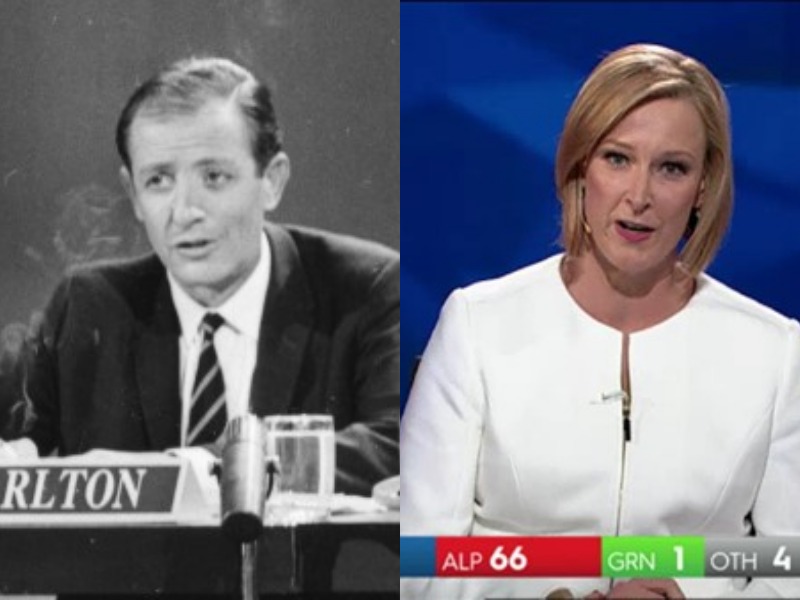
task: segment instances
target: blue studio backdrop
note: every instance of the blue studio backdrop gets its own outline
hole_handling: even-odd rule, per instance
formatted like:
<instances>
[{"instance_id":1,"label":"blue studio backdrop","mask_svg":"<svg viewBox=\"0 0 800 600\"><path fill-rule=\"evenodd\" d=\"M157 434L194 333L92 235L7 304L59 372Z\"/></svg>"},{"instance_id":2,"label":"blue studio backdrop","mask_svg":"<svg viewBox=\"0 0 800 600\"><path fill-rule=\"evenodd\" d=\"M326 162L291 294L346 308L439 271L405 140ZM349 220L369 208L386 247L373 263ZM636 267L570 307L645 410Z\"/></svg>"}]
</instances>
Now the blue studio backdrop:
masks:
<instances>
[{"instance_id":1,"label":"blue studio backdrop","mask_svg":"<svg viewBox=\"0 0 800 600\"><path fill-rule=\"evenodd\" d=\"M402 2L401 7L401 124L402 378L405 403L415 357L423 351L445 299L453 288L506 273L558 252L560 210L553 181L554 155L564 117L583 79L605 54L628 43L651 42L674 47L703 61L725 86L731 107L735 169L734 212L731 227L709 272L730 286L794 318L800 318L800 34L800 2L644 2L640 3L564 2Z\"/></svg>"}]
</instances>

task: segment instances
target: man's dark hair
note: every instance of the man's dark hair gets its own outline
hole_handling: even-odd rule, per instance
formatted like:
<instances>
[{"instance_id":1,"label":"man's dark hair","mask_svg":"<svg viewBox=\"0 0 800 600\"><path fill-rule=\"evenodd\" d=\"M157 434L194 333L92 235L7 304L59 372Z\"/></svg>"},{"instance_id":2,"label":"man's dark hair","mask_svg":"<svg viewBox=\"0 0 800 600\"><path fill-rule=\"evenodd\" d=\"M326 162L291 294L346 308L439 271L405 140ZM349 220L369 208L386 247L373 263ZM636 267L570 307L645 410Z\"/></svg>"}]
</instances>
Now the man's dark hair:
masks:
<instances>
[{"instance_id":1,"label":"man's dark hair","mask_svg":"<svg viewBox=\"0 0 800 600\"><path fill-rule=\"evenodd\" d=\"M131 163L129 151L129 138L131 123L139 113L151 115L193 114L212 99L233 99L242 111L249 126L253 156L260 174L266 168L270 161L282 148L282 136L277 124L270 88L257 80L247 69L227 59L215 57L184 59L171 64L138 87L126 104L117 123L116 134L116 143L119 154L126 168L131 172Z\"/></svg>"}]
</instances>

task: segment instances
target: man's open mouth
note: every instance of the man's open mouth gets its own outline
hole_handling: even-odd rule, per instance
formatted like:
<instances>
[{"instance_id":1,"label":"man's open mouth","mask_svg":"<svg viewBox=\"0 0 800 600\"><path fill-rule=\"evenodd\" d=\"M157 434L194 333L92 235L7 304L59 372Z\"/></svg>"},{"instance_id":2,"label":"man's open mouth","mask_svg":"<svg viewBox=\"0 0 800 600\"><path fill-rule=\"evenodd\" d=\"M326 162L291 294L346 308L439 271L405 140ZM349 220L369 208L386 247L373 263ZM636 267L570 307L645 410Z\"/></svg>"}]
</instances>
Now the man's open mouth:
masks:
<instances>
[{"instance_id":1,"label":"man's open mouth","mask_svg":"<svg viewBox=\"0 0 800 600\"><path fill-rule=\"evenodd\" d=\"M198 240L194 241L187 241L178 243L177 247L181 249L187 249L200 248L205 246L211 243L207 240Z\"/></svg>"}]
</instances>

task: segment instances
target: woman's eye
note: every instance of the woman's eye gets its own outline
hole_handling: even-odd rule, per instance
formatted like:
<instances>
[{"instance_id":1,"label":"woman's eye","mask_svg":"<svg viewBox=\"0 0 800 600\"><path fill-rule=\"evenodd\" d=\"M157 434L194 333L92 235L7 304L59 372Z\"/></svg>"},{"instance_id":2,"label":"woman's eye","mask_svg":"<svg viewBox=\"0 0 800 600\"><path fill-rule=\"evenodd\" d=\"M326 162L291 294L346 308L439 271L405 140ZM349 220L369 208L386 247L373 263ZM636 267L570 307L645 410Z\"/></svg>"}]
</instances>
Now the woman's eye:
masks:
<instances>
[{"instance_id":1,"label":"woman's eye","mask_svg":"<svg viewBox=\"0 0 800 600\"><path fill-rule=\"evenodd\" d=\"M665 173L670 176L678 176L685 175L688 171L688 167L684 163L673 161L668 161L663 164L662 167Z\"/></svg>"},{"instance_id":2,"label":"woman's eye","mask_svg":"<svg viewBox=\"0 0 800 600\"><path fill-rule=\"evenodd\" d=\"M607 151L603 153L603 157L611 166L617 167L624 166L628 161L628 157L622 153L615 151Z\"/></svg>"}]
</instances>

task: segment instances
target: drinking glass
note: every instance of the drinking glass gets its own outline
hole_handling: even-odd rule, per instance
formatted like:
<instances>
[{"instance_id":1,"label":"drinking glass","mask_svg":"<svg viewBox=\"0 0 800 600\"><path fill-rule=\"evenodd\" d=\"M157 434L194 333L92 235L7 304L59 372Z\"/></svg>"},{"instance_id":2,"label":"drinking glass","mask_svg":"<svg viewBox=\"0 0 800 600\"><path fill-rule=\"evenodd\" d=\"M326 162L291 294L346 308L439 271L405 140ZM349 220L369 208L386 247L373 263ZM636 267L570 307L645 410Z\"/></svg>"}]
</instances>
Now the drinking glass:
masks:
<instances>
[{"instance_id":1,"label":"drinking glass","mask_svg":"<svg viewBox=\"0 0 800 600\"><path fill-rule=\"evenodd\" d=\"M278 457L279 471L271 494L267 501L265 509L265 523L269 525L291 525L323 520L329 516L334 487L335 465L335 449L333 420L330 415L302 414L298 415L281 415L265 417L263 421L266 435L266 455Z\"/></svg>"}]
</instances>

